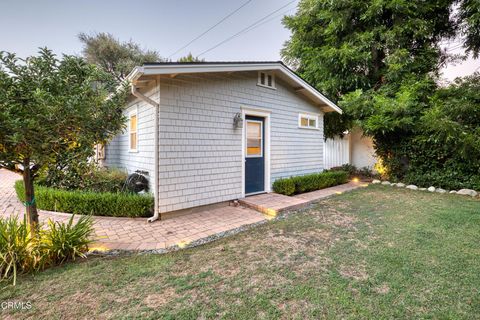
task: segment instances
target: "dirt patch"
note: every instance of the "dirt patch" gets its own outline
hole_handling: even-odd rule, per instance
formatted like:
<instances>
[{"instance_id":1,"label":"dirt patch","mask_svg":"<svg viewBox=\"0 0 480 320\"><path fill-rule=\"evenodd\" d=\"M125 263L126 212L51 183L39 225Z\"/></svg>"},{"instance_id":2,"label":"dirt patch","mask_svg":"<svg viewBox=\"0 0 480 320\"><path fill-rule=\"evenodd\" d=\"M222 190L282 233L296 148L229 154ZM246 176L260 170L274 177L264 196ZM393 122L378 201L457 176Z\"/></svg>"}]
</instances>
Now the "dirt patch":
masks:
<instances>
[{"instance_id":1,"label":"dirt patch","mask_svg":"<svg viewBox=\"0 0 480 320\"><path fill-rule=\"evenodd\" d=\"M382 284L382 285L375 288L374 289L375 292L381 294L385 294L389 293L390 289L388 285L386 284Z\"/></svg>"},{"instance_id":2,"label":"dirt patch","mask_svg":"<svg viewBox=\"0 0 480 320\"><path fill-rule=\"evenodd\" d=\"M147 295L143 301L146 306L150 308L157 308L162 306L170 302L179 297L179 296L175 291L173 288L166 288L165 290L160 293L156 293Z\"/></svg>"},{"instance_id":3,"label":"dirt patch","mask_svg":"<svg viewBox=\"0 0 480 320\"><path fill-rule=\"evenodd\" d=\"M343 277L353 279L359 281L364 281L368 279L368 274L366 273L365 266L361 264L354 266L341 266L339 272Z\"/></svg>"}]
</instances>

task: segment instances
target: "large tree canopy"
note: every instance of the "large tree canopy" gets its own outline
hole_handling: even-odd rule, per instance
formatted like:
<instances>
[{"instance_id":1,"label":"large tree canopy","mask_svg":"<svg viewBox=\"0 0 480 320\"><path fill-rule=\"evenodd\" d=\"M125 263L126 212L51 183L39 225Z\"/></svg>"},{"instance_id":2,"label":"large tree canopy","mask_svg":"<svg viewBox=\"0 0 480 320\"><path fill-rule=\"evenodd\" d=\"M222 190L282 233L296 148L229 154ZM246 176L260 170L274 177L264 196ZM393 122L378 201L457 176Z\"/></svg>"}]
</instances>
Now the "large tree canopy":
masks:
<instances>
[{"instance_id":1,"label":"large tree canopy","mask_svg":"<svg viewBox=\"0 0 480 320\"><path fill-rule=\"evenodd\" d=\"M65 56L60 60L49 50L43 48L38 55L21 60L13 54L2 52L0 56L0 167L22 172L25 184L27 213L30 223L38 223L38 217L35 204L33 181L41 169L55 164L57 158L74 150L92 150L94 144L104 142L122 130L125 123L121 110L125 97L124 90L117 91L115 82L110 75L87 63L79 57Z\"/></svg>"},{"instance_id":2,"label":"large tree canopy","mask_svg":"<svg viewBox=\"0 0 480 320\"><path fill-rule=\"evenodd\" d=\"M99 33L91 34L81 33L77 36L84 46L83 51L83 55L87 62L94 64L113 75L119 81L123 81L135 66L141 65L146 62L155 62L163 60L157 51L142 49L139 44L132 41L122 42L109 33Z\"/></svg>"},{"instance_id":3,"label":"large tree canopy","mask_svg":"<svg viewBox=\"0 0 480 320\"><path fill-rule=\"evenodd\" d=\"M433 116L427 117L435 106L446 112L457 125L462 126L445 103L439 104L438 83L440 68L456 57L443 47L449 41L460 41L467 53L478 56L480 49L480 2L476 0L430 0L420 1L398 0L301 0L296 15L284 18L284 23L292 32L292 36L282 51L283 58L296 68L303 77L338 103L345 110L345 117L329 113L325 118L325 135L330 138L354 125L360 125L366 134L373 137L377 152L383 159L394 176L401 177L413 168L413 154L425 146L421 142L428 133L426 119L433 123ZM469 81L448 90L449 101L454 101L453 95L467 92L466 87L474 87L478 77L472 77ZM451 149L457 149L452 143L453 130L447 135L438 133L436 143L446 145L449 140ZM451 162L453 156L451 152L436 166L438 170ZM470 93L468 106L473 110L478 107L476 98ZM430 154L421 159L425 162L434 161L438 155ZM467 171L458 170L456 179ZM478 121L466 131L478 125Z\"/></svg>"}]
</instances>

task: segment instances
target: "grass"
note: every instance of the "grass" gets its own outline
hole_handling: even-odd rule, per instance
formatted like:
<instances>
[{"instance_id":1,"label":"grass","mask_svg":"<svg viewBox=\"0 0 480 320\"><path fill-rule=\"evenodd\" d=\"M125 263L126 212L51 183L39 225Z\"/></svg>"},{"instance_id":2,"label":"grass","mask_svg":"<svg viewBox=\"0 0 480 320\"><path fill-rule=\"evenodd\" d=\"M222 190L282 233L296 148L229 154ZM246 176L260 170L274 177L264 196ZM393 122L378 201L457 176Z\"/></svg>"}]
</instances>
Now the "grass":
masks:
<instances>
[{"instance_id":1,"label":"grass","mask_svg":"<svg viewBox=\"0 0 480 320\"><path fill-rule=\"evenodd\" d=\"M238 235L203 246L164 255L134 255L118 257L91 258L81 263L71 263L31 276L21 277L16 287L7 287L0 291L0 301L31 301L33 308L29 310L5 310L0 312L16 318L49 319L72 318L171 319L220 318L230 319L275 318L311 319L324 318L366 319L375 318L475 318L480 314L480 201L465 197L435 194L381 186L370 186L324 200L307 210L293 214L283 220L274 221Z\"/></svg>"}]
</instances>

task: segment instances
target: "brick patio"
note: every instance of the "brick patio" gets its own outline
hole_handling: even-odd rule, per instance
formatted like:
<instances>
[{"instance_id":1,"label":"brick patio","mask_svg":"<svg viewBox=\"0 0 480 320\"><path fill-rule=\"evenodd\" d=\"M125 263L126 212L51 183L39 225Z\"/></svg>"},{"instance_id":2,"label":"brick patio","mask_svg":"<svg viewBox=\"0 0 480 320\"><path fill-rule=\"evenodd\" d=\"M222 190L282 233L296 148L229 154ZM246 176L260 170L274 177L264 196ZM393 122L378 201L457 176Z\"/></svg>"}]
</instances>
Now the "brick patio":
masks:
<instances>
[{"instance_id":1,"label":"brick patio","mask_svg":"<svg viewBox=\"0 0 480 320\"><path fill-rule=\"evenodd\" d=\"M218 206L212 209L188 214L150 223L144 218L130 218L94 217L95 223L95 234L97 241L94 247L105 249L142 250L162 249L175 245L181 245L210 236L246 225L256 223L265 220L265 216L258 212L244 207ZM14 215L23 216L24 208L17 198L13 186L15 181L21 179L19 175L0 168L0 216L7 216ZM71 214L44 211L40 209L39 214L41 223L50 218L56 221L65 221L71 218Z\"/></svg>"},{"instance_id":2,"label":"brick patio","mask_svg":"<svg viewBox=\"0 0 480 320\"><path fill-rule=\"evenodd\" d=\"M298 195L291 197L273 193L263 194L248 197L239 201L243 206L236 207L230 206L211 206L204 210L177 216L152 223L148 223L146 218L127 218L94 216L95 238L96 242L93 247L105 250L110 249L133 250L153 250L164 249L176 245L182 246L194 241L199 240L220 233L235 229L242 226L257 223L268 219L262 212L272 217L283 211L298 209L318 200L327 197L367 185L361 182L351 182L346 184ZM15 182L22 178L17 174L0 168L0 216L17 215L22 218L24 211L24 206L17 198L13 187ZM71 216L71 214L39 210L40 221L44 222L50 219L61 222L67 221Z\"/></svg>"},{"instance_id":3,"label":"brick patio","mask_svg":"<svg viewBox=\"0 0 480 320\"><path fill-rule=\"evenodd\" d=\"M297 195L292 197L274 193L262 194L247 197L240 200L240 203L245 206L266 214L270 216L275 216L283 211L299 209L308 205L311 203L330 196L352 190L361 187L368 186L368 184L364 182L350 182L345 184L310 192Z\"/></svg>"}]
</instances>

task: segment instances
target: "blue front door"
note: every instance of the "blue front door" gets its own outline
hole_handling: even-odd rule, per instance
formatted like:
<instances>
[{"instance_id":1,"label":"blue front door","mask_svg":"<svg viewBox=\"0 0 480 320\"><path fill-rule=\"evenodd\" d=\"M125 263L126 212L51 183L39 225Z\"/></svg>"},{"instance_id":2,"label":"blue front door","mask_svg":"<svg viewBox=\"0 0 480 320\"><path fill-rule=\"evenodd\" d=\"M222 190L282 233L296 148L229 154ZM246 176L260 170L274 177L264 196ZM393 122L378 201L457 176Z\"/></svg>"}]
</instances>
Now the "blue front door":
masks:
<instances>
[{"instance_id":1,"label":"blue front door","mask_svg":"<svg viewBox=\"0 0 480 320\"><path fill-rule=\"evenodd\" d=\"M245 135L245 194L257 193L265 191L265 159L264 144L265 146L264 138L265 134L264 123L264 118L251 116L246 116Z\"/></svg>"}]
</instances>

